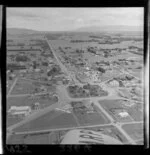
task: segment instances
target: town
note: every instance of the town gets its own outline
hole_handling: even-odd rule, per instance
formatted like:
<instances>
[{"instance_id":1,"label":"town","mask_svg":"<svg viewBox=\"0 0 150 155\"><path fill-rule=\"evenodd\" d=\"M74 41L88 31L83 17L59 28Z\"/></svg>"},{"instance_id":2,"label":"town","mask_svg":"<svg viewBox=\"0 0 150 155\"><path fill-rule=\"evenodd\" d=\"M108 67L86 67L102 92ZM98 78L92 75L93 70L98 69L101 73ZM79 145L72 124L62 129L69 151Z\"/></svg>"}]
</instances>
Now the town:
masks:
<instances>
[{"instance_id":1,"label":"town","mask_svg":"<svg viewBox=\"0 0 150 155\"><path fill-rule=\"evenodd\" d=\"M74 136L73 140L76 141L78 136L82 144L91 144L95 143L102 144L120 144L143 145L144 141L143 125L144 119L144 84L143 41L143 37L142 33L134 32L118 32L114 33L108 32L87 32L73 31L60 32L36 31L27 29L7 28L7 81L6 85L7 89L7 144L59 144L74 143L66 137ZM87 141L83 138L90 135L98 134L103 140L99 141Z\"/></svg>"}]
</instances>

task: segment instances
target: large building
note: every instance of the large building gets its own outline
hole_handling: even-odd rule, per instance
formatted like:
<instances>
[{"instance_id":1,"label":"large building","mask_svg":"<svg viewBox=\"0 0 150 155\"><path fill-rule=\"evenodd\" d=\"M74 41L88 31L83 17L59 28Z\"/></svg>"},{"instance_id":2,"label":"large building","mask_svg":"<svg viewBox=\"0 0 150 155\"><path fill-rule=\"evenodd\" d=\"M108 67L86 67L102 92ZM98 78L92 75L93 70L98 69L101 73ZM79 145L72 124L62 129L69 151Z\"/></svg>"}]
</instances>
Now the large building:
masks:
<instances>
[{"instance_id":1,"label":"large building","mask_svg":"<svg viewBox=\"0 0 150 155\"><path fill-rule=\"evenodd\" d=\"M26 116L30 114L31 112L31 107L27 106L11 106L11 107L8 111L8 113L15 116L15 115Z\"/></svg>"}]
</instances>

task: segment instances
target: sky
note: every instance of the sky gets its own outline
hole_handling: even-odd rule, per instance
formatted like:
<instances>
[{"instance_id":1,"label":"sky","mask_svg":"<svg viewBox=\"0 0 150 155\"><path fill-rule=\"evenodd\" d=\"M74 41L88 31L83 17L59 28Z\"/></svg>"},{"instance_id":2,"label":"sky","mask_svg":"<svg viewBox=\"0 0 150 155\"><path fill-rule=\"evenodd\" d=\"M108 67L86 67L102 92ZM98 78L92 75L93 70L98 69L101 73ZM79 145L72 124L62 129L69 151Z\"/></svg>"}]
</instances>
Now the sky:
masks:
<instances>
[{"instance_id":1,"label":"sky","mask_svg":"<svg viewBox=\"0 0 150 155\"><path fill-rule=\"evenodd\" d=\"M32 7L26 8L9 8L11 7L7 8L7 27L10 28L24 28L42 31L63 31L74 30L82 27L99 26L119 25L126 26L143 26L143 22L144 10L142 7L131 7L125 8L121 7L115 8L53 8L30 8Z\"/></svg>"}]
</instances>

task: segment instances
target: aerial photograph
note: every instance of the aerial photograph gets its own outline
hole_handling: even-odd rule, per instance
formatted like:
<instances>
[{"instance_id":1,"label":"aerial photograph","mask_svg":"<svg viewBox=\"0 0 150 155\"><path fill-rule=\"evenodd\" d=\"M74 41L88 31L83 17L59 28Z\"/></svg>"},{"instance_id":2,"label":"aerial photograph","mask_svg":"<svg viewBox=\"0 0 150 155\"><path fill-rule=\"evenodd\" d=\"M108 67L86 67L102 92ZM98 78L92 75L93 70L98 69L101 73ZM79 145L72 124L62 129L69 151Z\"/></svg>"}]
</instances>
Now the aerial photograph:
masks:
<instances>
[{"instance_id":1,"label":"aerial photograph","mask_svg":"<svg viewBox=\"0 0 150 155\"><path fill-rule=\"evenodd\" d=\"M6 144L47 144L51 145L60 144L79 144L116 145L144 145L144 63L143 59L144 55L143 44L144 38L143 34L144 24L144 7L120 7L116 8L110 7L89 8L83 7L54 7L41 8L35 7L7 7L6 10L6 36L7 40L6 45L7 58L6 73L6 89L7 93L6 112Z\"/></svg>"}]
</instances>

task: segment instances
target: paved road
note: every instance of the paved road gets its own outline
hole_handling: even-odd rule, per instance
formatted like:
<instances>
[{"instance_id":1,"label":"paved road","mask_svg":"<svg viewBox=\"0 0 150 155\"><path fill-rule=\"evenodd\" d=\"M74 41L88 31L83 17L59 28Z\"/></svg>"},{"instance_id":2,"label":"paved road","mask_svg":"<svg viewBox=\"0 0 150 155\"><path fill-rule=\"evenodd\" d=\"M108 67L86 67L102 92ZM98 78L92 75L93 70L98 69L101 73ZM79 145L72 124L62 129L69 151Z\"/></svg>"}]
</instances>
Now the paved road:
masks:
<instances>
[{"instance_id":1,"label":"paved road","mask_svg":"<svg viewBox=\"0 0 150 155\"><path fill-rule=\"evenodd\" d=\"M47 38L46 40L54 56L57 61L57 62L61 68L63 72L64 70L65 74L66 72L68 76L70 79L70 80L74 81L74 82L79 84L79 83L76 79L75 77L74 79L74 76L66 67L59 59L56 53L56 51L55 51L50 43L50 42Z\"/></svg>"},{"instance_id":2,"label":"paved road","mask_svg":"<svg viewBox=\"0 0 150 155\"><path fill-rule=\"evenodd\" d=\"M105 126L103 127L108 126L113 124L102 124L100 125L96 125L82 126L74 127L62 128L50 129L42 130L34 131L20 132L15 132L15 134L26 134L39 133L43 133L47 132L54 131L69 130L82 128L86 128L97 127L101 127Z\"/></svg>"},{"instance_id":3,"label":"paved road","mask_svg":"<svg viewBox=\"0 0 150 155\"><path fill-rule=\"evenodd\" d=\"M92 125L80 126L74 127L60 128L49 129L43 130L31 131L19 132L15 132L15 134L29 134L38 133L42 133L54 131L69 130L77 129L81 128L85 128L98 127L114 126L116 126L116 124L112 123L108 123L110 124L106 124ZM120 123L121 125L119 126L123 125L128 124L139 124L144 122L139 121L141 122L128 122Z\"/></svg>"}]
</instances>

